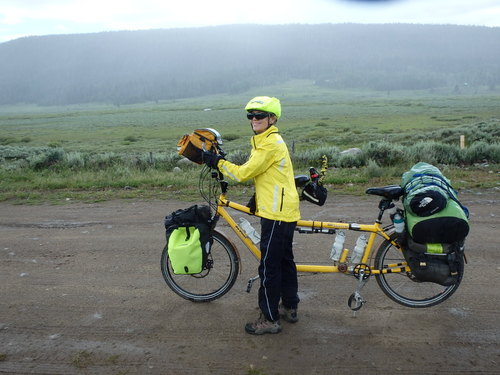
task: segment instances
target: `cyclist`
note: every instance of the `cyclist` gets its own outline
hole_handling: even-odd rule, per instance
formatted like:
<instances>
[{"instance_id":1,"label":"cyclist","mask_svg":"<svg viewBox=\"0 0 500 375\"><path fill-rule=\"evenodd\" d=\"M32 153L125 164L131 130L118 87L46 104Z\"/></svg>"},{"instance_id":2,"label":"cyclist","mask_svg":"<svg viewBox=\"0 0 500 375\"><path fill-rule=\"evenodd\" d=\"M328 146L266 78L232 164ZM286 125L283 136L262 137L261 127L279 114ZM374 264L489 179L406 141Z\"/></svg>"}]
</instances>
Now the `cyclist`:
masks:
<instances>
[{"instance_id":1,"label":"cyclist","mask_svg":"<svg viewBox=\"0 0 500 375\"><path fill-rule=\"evenodd\" d=\"M260 284L258 298L261 313L259 319L245 325L245 332L252 334L279 333L281 329L280 316L286 321L294 323L298 321L297 308L299 302L297 274L292 247L293 238L296 222L300 219L299 198L295 185L293 168L287 147L278 131L276 124L281 115L281 103L276 97L260 96L250 100L245 108L254 135L251 140L252 149L249 159L242 165L236 165L211 152L203 152L203 160L208 166L219 169L224 175L238 182L253 179L255 186L255 213L261 217L261 238L260 247L262 255L259 267Z\"/></svg>"}]
</instances>

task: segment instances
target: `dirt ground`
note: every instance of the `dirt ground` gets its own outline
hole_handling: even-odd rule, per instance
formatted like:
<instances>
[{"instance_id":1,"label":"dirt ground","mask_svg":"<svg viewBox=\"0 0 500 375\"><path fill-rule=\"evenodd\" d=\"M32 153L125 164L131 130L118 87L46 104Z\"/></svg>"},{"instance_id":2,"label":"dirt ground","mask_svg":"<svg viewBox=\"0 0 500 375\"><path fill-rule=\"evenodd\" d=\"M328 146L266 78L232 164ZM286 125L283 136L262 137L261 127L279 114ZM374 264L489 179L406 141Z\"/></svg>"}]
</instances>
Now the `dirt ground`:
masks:
<instances>
[{"instance_id":1,"label":"dirt ground","mask_svg":"<svg viewBox=\"0 0 500 375\"><path fill-rule=\"evenodd\" d=\"M467 241L467 266L461 287L449 300L433 308L413 309L401 306L388 299L378 288L375 280L370 280L363 293L367 303L356 315L347 307L347 299L356 288L356 279L338 274L319 275L303 274L299 277L301 303L299 309L300 321L294 325L283 322L283 332L278 335L250 336L243 331L244 324L256 318L257 285L249 294L245 291L248 279L256 274L257 263L223 224L221 229L238 244L243 268L234 287L227 295L211 303L192 303L177 296L164 283L160 269L160 255L164 244L163 217L176 209L186 207L192 203L173 201L115 201L91 204L64 202L60 205L23 206L0 203L0 374L252 374L257 375L286 374L432 374L436 373L471 374L500 374L500 248L500 190L461 192L460 197L471 213L471 232ZM378 201L375 197L340 197L330 192L329 200L323 208L302 202L302 218L334 221L373 222ZM296 260L327 262L333 235L296 235Z\"/></svg>"}]
</instances>

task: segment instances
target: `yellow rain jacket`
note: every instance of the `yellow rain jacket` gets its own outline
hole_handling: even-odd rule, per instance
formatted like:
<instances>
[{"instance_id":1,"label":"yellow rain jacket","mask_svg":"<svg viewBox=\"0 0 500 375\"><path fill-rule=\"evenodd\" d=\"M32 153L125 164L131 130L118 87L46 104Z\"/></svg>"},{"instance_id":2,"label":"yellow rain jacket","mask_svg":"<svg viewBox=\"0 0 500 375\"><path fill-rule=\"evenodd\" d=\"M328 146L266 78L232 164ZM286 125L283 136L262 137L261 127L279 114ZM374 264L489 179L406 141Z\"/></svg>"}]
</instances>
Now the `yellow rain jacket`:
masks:
<instances>
[{"instance_id":1,"label":"yellow rain jacket","mask_svg":"<svg viewBox=\"0 0 500 375\"><path fill-rule=\"evenodd\" d=\"M252 150L248 161L240 166L225 160L220 160L218 164L219 170L230 179L240 182L253 178L256 192L256 214L267 219L288 222L294 222L300 220L299 198L295 184L293 168L286 144L278 132L278 128L273 125L264 132L253 136L251 140Z\"/></svg>"}]
</instances>

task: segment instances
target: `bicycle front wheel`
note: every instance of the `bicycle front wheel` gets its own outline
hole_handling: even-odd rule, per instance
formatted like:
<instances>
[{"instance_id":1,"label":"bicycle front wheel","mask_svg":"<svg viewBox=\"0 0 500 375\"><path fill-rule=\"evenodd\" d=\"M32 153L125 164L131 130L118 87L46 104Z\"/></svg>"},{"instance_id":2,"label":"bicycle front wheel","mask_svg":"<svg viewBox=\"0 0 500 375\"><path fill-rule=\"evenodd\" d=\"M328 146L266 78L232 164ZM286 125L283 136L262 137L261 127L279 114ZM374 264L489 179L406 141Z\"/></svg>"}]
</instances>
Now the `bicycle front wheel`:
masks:
<instances>
[{"instance_id":1,"label":"bicycle front wheel","mask_svg":"<svg viewBox=\"0 0 500 375\"><path fill-rule=\"evenodd\" d=\"M382 291L392 300L404 306L415 308L422 308L434 306L448 299L458 288L463 276L463 261L458 271L459 274L457 282L450 286L443 286L439 284L428 282L420 282L416 280L410 272L396 270L401 268L401 264L407 263L401 250L392 244L390 241L384 240L377 250L375 261L375 266L377 270L391 269L395 269L395 272L375 274L377 282Z\"/></svg>"},{"instance_id":2,"label":"bicycle front wheel","mask_svg":"<svg viewBox=\"0 0 500 375\"><path fill-rule=\"evenodd\" d=\"M182 274L174 274L168 254L167 245L163 250L161 257L161 266L162 274L167 285L178 295L188 300L195 302L207 302L219 298L228 292L234 284L237 278L239 270L239 259L234 245L220 232L214 231L212 236L213 240L210 253L208 257L207 266L201 273L188 275Z\"/></svg>"}]
</instances>

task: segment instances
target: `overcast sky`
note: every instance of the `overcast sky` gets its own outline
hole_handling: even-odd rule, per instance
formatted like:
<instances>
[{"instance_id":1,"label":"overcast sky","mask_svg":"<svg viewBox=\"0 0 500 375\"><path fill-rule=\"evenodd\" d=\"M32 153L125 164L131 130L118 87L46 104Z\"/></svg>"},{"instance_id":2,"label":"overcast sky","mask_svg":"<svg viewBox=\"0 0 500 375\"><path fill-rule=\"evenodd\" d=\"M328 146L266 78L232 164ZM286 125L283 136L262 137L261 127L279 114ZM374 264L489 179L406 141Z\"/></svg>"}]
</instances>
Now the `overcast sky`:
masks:
<instances>
[{"instance_id":1,"label":"overcast sky","mask_svg":"<svg viewBox=\"0 0 500 375\"><path fill-rule=\"evenodd\" d=\"M130 30L203 26L246 23L259 24L279 24L298 23L307 24L330 23L403 23L474 25L500 27L500 0L365 0L173 0L1 0L0 11L0 43L25 36L38 35L87 33L116 30Z\"/></svg>"}]
</instances>

